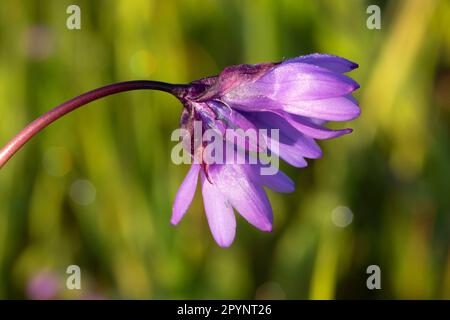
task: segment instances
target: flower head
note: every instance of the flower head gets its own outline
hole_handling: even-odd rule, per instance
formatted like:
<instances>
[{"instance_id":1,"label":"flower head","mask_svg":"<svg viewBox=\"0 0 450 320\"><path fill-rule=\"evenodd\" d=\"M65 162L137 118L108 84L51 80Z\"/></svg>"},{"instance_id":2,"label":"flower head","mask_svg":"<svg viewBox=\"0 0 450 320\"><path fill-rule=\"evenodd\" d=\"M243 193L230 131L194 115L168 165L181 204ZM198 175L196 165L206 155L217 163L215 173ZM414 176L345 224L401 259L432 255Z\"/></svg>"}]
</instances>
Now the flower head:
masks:
<instances>
[{"instance_id":1,"label":"flower head","mask_svg":"<svg viewBox=\"0 0 450 320\"><path fill-rule=\"evenodd\" d=\"M307 167L306 158L319 158L323 154L314 139L328 139L337 137L352 131L351 129L333 130L327 128L323 125L329 121L349 121L359 116L360 110L357 103L350 94L360 87L355 81L342 74L357 68L357 64L336 56L319 54L312 54L291 59L276 63L268 63L253 65L238 65L225 68L218 76L210 77L192 82L190 86L180 91L178 95L184 106L181 119L181 125L191 137L188 149L194 161L175 198L171 220L172 224L178 224L188 209L196 191L199 174L205 211L212 234L216 242L223 247L229 246L234 241L236 225L234 209L250 223L262 231L272 231L273 215L271 206L264 189L266 187L278 192L291 192L295 189L292 180L279 170L273 175L261 175L262 164L239 162L211 163L205 160L205 152L210 142L192 138L196 123L200 123L201 131L212 130L221 133L226 145L242 151L238 157L242 158L251 153L266 150L277 155L295 167ZM239 142L234 139L228 139L226 129L259 130L265 132L262 136L258 135L254 141L249 138ZM277 139L266 133L271 129L278 129L279 134Z\"/></svg>"},{"instance_id":2,"label":"flower head","mask_svg":"<svg viewBox=\"0 0 450 320\"><path fill-rule=\"evenodd\" d=\"M323 154L314 139L327 139L350 133L352 129L331 130L323 126L328 121L346 121L356 118L360 112L358 105L350 94L360 86L355 81L343 74L357 67L355 63L336 56L313 54L275 63L266 63L254 65L238 65L225 68L219 75L198 80L186 85L147 80L137 80L114 83L86 92L55 107L30 123L0 149L0 169L32 138L43 129L63 116L95 100L121 92L146 89L162 91L175 95L184 105L181 122L183 145L194 161L176 196L173 208L171 222L176 225L183 217L193 199L200 174L206 215L214 238L221 247L229 246L234 239L236 225L234 209L250 223L263 231L271 231L273 219L272 209L265 192L264 186L279 192L293 192L294 184L290 178L278 170L278 156L295 167L306 167L306 158L318 158Z\"/></svg>"}]
</instances>

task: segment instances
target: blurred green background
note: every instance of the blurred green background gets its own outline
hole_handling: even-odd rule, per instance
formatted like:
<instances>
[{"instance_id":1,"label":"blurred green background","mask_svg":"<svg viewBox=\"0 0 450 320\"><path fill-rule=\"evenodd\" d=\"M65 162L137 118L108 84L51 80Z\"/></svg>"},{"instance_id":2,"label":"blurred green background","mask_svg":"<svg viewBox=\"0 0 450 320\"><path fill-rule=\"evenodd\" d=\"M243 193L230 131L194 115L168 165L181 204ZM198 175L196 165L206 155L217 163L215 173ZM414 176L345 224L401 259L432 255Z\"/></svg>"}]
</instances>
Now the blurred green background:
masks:
<instances>
[{"instance_id":1,"label":"blurred green background","mask_svg":"<svg viewBox=\"0 0 450 320\"><path fill-rule=\"evenodd\" d=\"M60 120L32 140L0 173L0 298L201 298L272 298L276 299L397 298L450 299L450 1L275 0L235 1L65 0L0 1L0 144L5 143L31 120L58 104L81 93L109 83L135 79L149 79L181 83L217 73L227 65L273 61L314 52L337 54L359 63L361 67L350 74L362 85L356 95L364 113L349 125L355 129L352 135L321 142L325 155L302 170L283 165L283 169L296 181L297 189L292 195L269 193L275 213L274 231L270 234L260 232L238 217L237 239L230 249L221 249L213 242L205 217L199 191L190 210L177 228L169 224L173 198L189 167L172 164L170 133L177 128L182 104L166 93L144 91L123 93L97 101ZM66 29L66 7L72 3L81 6L82 30ZM66 267L79 264L82 274L82 290L66 290ZM382 30L369 30L366 26L368 4L378 4L382 10ZM374 264L381 267L381 290L366 289L367 267Z\"/></svg>"}]
</instances>

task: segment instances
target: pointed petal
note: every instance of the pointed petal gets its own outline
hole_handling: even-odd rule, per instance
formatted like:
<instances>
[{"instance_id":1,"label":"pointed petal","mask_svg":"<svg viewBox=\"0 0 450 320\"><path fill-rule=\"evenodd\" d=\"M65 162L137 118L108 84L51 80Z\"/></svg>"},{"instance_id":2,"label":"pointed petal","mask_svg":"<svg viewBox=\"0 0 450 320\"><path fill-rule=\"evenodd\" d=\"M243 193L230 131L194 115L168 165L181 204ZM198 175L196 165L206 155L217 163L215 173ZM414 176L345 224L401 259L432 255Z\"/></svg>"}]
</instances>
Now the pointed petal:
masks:
<instances>
[{"instance_id":1,"label":"pointed petal","mask_svg":"<svg viewBox=\"0 0 450 320\"><path fill-rule=\"evenodd\" d=\"M293 145L285 144L281 142L274 139L266 138L268 146L273 153L277 155L285 161L291 165L298 168L305 168L308 164L304 157L304 156L300 149Z\"/></svg>"},{"instance_id":2,"label":"pointed petal","mask_svg":"<svg viewBox=\"0 0 450 320\"><path fill-rule=\"evenodd\" d=\"M315 65L335 72L342 73L348 72L358 67L358 64L338 56L326 54L319 54L315 53L310 55L302 56L286 60L282 63L305 63Z\"/></svg>"},{"instance_id":3,"label":"pointed petal","mask_svg":"<svg viewBox=\"0 0 450 320\"><path fill-rule=\"evenodd\" d=\"M292 193L295 189L295 183L291 180L289 176L288 176L279 169L276 174L272 175L265 175L261 174L262 165L251 165L255 179L261 184L277 192L286 193Z\"/></svg>"},{"instance_id":4,"label":"pointed petal","mask_svg":"<svg viewBox=\"0 0 450 320\"><path fill-rule=\"evenodd\" d=\"M227 129L232 129L225 132L224 131L225 139L233 145L235 145L239 148L253 152L261 152L265 150L264 142L258 140L258 135L256 127L238 111L231 108L219 100L213 100L208 102L208 103L217 115L217 120L224 123Z\"/></svg>"},{"instance_id":5,"label":"pointed petal","mask_svg":"<svg viewBox=\"0 0 450 320\"><path fill-rule=\"evenodd\" d=\"M246 112L245 115L259 129L267 129L267 134L261 132L265 139L267 147L273 152L292 165L298 167L306 167L307 163L304 158L318 158L322 156L321 149L313 139L305 135L295 128L290 125L286 120L279 115L271 112ZM279 129L279 139L274 139L271 135L271 129Z\"/></svg>"},{"instance_id":6,"label":"pointed petal","mask_svg":"<svg viewBox=\"0 0 450 320\"><path fill-rule=\"evenodd\" d=\"M196 189L198 180L198 176L200 168L200 165L192 164L190 169L187 174L178 191L173 205L172 212L171 223L174 225L178 224L188 209L192 201L195 194Z\"/></svg>"},{"instance_id":7,"label":"pointed petal","mask_svg":"<svg viewBox=\"0 0 450 320\"><path fill-rule=\"evenodd\" d=\"M222 193L229 201L234 208L251 224L263 231L272 231L273 214L271 206L266 194L262 186L254 183L251 178L251 174L246 170L250 170L245 165L230 164L223 165L213 172L213 183L217 184Z\"/></svg>"},{"instance_id":8,"label":"pointed petal","mask_svg":"<svg viewBox=\"0 0 450 320\"><path fill-rule=\"evenodd\" d=\"M201 175L202 191L204 206L207 218L213 237L219 246L224 247L229 247L232 243L235 237L236 223L235 216L231 205L214 183L212 185L206 178L203 172Z\"/></svg>"},{"instance_id":9,"label":"pointed petal","mask_svg":"<svg viewBox=\"0 0 450 320\"><path fill-rule=\"evenodd\" d=\"M360 87L353 79L348 77L314 65L303 63L285 63L275 67L257 81L239 86L225 94L222 98L225 102L239 109L246 111L254 111L267 110L282 109L284 105L296 104L300 102L321 99L328 99L340 97L349 94Z\"/></svg>"},{"instance_id":10,"label":"pointed petal","mask_svg":"<svg viewBox=\"0 0 450 320\"><path fill-rule=\"evenodd\" d=\"M350 96L344 96L335 98L315 100L305 101L298 101L294 103L284 105L283 110L290 113L298 115L330 121L348 121L357 118L361 112L357 102Z\"/></svg>"},{"instance_id":11,"label":"pointed petal","mask_svg":"<svg viewBox=\"0 0 450 320\"><path fill-rule=\"evenodd\" d=\"M287 113L285 112L276 112L281 115L288 121L288 123L301 132L306 135L313 138L318 139L329 139L338 137L345 134L351 133L352 129L348 128L339 130L333 130L320 125L315 122L310 118L305 117Z\"/></svg>"},{"instance_id":12,"label":"pointed petal","mask_svg":"<svg viewBox=\"0 0 450 320\"><path fill-rule=\"evenodd\" d=\"M351 93L360 86L351 78L314 65L299 63L294 64L289 63L281 65L263 77L258 81L262 84L274 83L276 84L268 96L274 100L286 103L293 101L304 100L310 100L323 99L342 96Z\"/></svg>"}]
</instances>

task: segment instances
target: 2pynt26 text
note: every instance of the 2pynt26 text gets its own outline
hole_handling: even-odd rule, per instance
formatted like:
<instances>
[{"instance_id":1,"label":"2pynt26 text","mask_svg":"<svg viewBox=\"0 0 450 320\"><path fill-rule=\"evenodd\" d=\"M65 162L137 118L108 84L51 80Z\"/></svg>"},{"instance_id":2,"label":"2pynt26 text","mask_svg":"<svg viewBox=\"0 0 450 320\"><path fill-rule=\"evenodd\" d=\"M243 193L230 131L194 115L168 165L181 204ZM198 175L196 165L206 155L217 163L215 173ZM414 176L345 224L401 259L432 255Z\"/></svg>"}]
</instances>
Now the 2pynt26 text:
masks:
<instances>
[{"instance_id":1,"label":"2pynt26 text","mask_svg":"<svg viewBox=\"0 0 450 320\"><path fill-rule=\"evenodd\" d=\"M177 315L191 315L202 316L207 319L211 315L229 315L233 316L242 315L270 315L272 312L272 306L269 304L221 304L220 307L218 305L214 306L190 306L186 304L177 308Z\"/></svg>"},{"instance_id":2,"label":"2pynt26 text","mask_svg":"<svg viewBox=\"0 0 450 320\"><path fill-rule=\"evenodd\" d=\"M270 315L272 311L271 309L271 305L256 304L244 305L230 304L226 304L221 306L222 310L221 309L221 314L226 315Z\"/></svg>"}]
</instances>

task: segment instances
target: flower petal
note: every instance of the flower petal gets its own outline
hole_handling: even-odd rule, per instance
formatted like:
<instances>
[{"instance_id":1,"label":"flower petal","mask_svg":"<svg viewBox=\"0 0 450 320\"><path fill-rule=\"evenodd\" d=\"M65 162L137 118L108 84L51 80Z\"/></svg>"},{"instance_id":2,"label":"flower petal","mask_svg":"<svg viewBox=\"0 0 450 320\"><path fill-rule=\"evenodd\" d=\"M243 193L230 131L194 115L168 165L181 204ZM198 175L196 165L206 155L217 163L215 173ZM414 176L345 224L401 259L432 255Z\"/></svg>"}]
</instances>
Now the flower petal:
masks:
<instances>
[{"instance_id":1,"label":"flower petal","mask_svg":"<svg viewBox=\"0 0 450 320\"><path fill-rule=\"evenodd\" d=\"M276 113L282 114L288 123L298 130L306 135L316 139L329 139L338 137L345 134L351 133L352 129L348 128L339 130L333 130L320 125L315 122L310 118L305 117L287 113L283 112Z\"/></svg>"},{"instance_id":2,"label":"flower petal","mask_svg":"<svg viewBox=\"0 0 450 320\"><path fill-rule=\"evenodd\" d=\"M209 226L214 239L220 247L229 247L232 243L235 237L236 227L236 221L232 206L217 187L215 184L211 184L206 178L204 173L201 174L202 191L204 206Z\"/></svg>"},{"instance_id":3,"label":"flower petal","mask_svg":"<svg viewBox=\"0 0 450 320\"><path fill-rule=\"evenodd\" d=\"M173 205L172 212L171 223L174 225L178 224L188 209L192 201L195 194L196 189L198 180L198 176L200 168L200 165L192 164L190 169L187 174L178 191Z\"/></svg>"},{"instance_id":4,"label":"flower petal","mask_svg":"<svg viewBox=\"0 0 450 320\"><path fill-rule=\"evenodd\" d=\"M259 141L257 129L248 119L241 115L239 111L232 109L219 100L214 100L207 103L214 109L217 115L217 120L224 123L227 129L232 129L225 132L224 131L225 139L233 145L235 145L239 148L253 152L261 152L265 150L264 141Z\"/></svg>"},{"instance_id":5,"label":"flower petal","mask_svg":"<svg viewBox=\"0 0 450 320\"><path fill-rule=\"evenodd\" d=\"M307 55L294 58L283 61L283 63L305 63L315 65L335 72L342 73L348 72L358 67L358 64L338 56L326 54L321 54L315 53L313 54Z\"/></svg>"},{"instance_id":6,"label":"flower petal","mask_svg":"<svg viewBox=\"0 0 450 320\"><path fill-rule=\"evenodd\" d=\"M326 99L303 101L298 101L294 103L284 105L283 110L290 113L298 115L320 119L330 121L348 121L357 118L361 112L356 100L350 96L341 97Z\"/></svg>"},{"instance_id":7,"label":"flower petal","mask_svg":"<svg viewBox=\"0 0 450 320\"><path fill-rule=\"evenodd\" d=\"M272 69L264 76L252 83L246 83L231 90L222 97L223 101L239 109L246 111L253 111L282 109L284 105L296 104L300 102L321 99L327 99L339 97L349 94L360 87L354 80L348 77L317 66L305 63L287 63L278 65Z\"/></svg>"},{"instance_id":8,"label":"flower petal","mask_svg":"<svg viewBox=\"0 0 450 320\"><path fill-rule=\"evenodd\" d=\"M261 170L260 169L264 166L260 165L251 165L253 172L254 179L258 181L261 184L277 192L286 193L292 193L295 189L295 183L291 180L289 176L288 176L279 169L276 174L272 175L265 175L261 174Z\"/></svg>"},{"instance_id":9,"label":"flower petal","mask_svg":"<svg viewBox=\"0 0 450 320\"><path fill-rule=\"evenodd\" d=\"M213 181L218 187L234 208L251 224L263 231L272 231L273 214L271 206L266 194L261 185L256 184L252 181L250 169L246 165L229 164L216 167L218 169L211 172Z\"/></svg>"},{"instance_id":10,"label":"flower petal","mask_svg":"<svg viewBox=\"0 0 450 320\"><path fill-rule=\"evenodd\" d=\"M291 165L298 168L305 168L308 164L304 157L303 153L295 146L287 144L284 144L277 140L268 138L267 144L273 153L277 155L285 161Z\"/></svg>"},{"instance_id":11,"label":"flower petal","mask_svg":"<svg viewBox=\"0 0 450 320\"><path fill-rule=\"evenodd\" d=\"M259 129L267 129L267 135L263 131L262 134L266 140L266 144L269 149L276 154L292 165L298 167L304 167L308 165L304 158L318 158L322 156L322 153L320 148L312 138L305 135L292 126L283 118L279 115L271 112L254 112L250 113L242 113ZM279 135L278 139L274 139L270 134L272 129L279 129Z\"/></svg>"}]
</instances>

